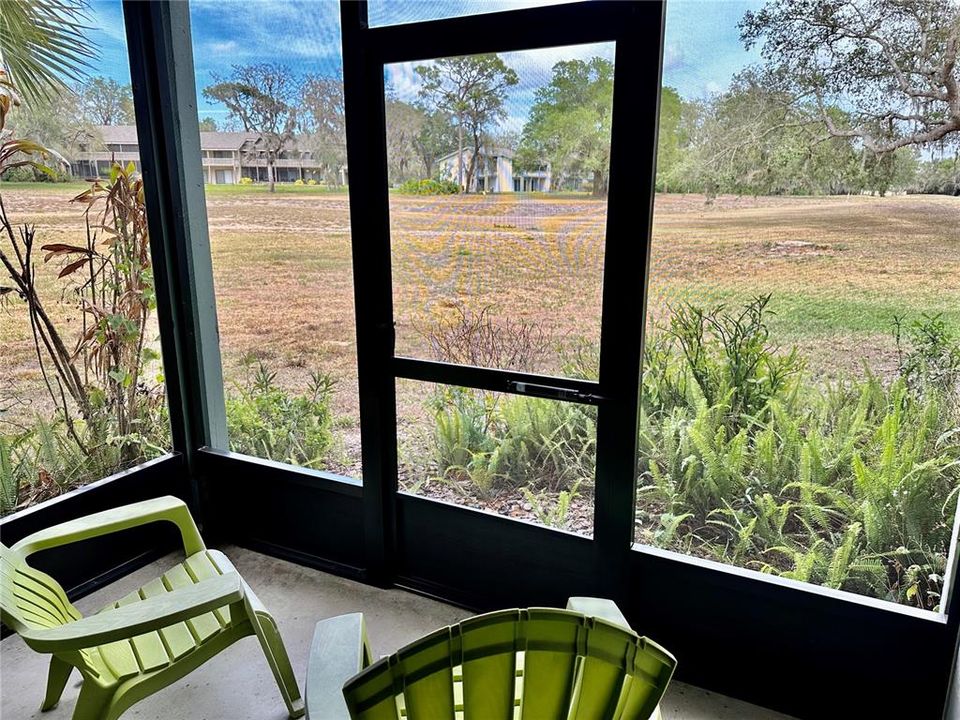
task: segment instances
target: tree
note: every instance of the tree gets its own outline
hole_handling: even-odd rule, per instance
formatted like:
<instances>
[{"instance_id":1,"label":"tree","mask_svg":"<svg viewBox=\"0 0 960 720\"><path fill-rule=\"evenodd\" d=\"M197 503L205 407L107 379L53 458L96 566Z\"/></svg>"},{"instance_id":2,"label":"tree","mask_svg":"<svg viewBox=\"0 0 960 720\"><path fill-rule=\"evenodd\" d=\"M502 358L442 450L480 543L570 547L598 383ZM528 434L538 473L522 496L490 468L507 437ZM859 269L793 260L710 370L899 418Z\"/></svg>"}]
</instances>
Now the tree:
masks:
<instances>
[{"instance_id":1,"label":"tree","mask_svg":"<svg viewBox=\"0 0 960 720\"><path fill-rule=\"evenodd\" d=\"M96 56L96 49L85 37L88 5L80 0L4 0L0 14L0 63L26 101L51 100L57 95L69 92L67 81L80 82L84 77L92 59Z\"/></svg>"},{"instance_id":2,"label":"tree","mask_svg":"<svg viewBox=\"0 0 960 720\"><path fill-rule=\"evenodd\" d=\"M904 147L960 140L960 71L956 62L960 41L960 6L953 0L770 0L760 11L746 13L740 24L741 38L748 49L760 43L764 70L790 93L796 106L805 108L833 137L853 139L875 154L885 154ZM841 123L828 111L831 106L841 107L847 115Z\"/></svg>"},{"instance_id":3,"label":"tree","mask_svg":"<svg viewBox=\"0 0 960 720\"><path fill-rule=\"evenodd\" d=\"M436 173L436 164L439 158L451 152L457 148L457 131L450 115L442 110L435 110L431 111L422 105L418 106L423 116L423 121L419 132L413 139L413 144L423 168L424 178L432 178Z\"/></svg>"},{"instance_id":4,"label":"tree","mask_svg":"<svg viewBox=\"0 0 960 720\"><path fill-rule=\"evenodd\" d=\"M447 113L456 120L458 160L457 178L459 186L468 190L471 186L486 130L506 115L504 107L507 89L518 84L519 78L496 53L475 55L440 59L429 65L419 65L414 69L423 81L419 97L429 108ZM468 167L464 169L464 136L468 131L473 142L473 150Z\"/></svg>"},{"instance_id":5,"label":"tree","mask_svg":"<svg viewBox=\"0 0 960 720\"><path fill-rule=\"evenodd\" d=\"M204 89L203 94L206 99L226 105L230 118L240 123L245 131L258 134L259 138L254 152L262 153L266 160L270 193L275 191L275 163L284 147L292 140L297 121L297 109L296 104L300 97L300 85L287 67L277 64L262 63L251 65L234 65L229 79L214 74L215 84Z\"/></svg>"},{"instance_id":6,"label":"tree","mask_svg":"<svg viewBox=\"0 0 960 720\"><path fill-rule=\"evenodd\" d=\"M121 85L115 80L102 77L94 77L79 89L81 111L84 120L95 125L111 125L132 124L135 120L131 85Z\"/></svg>"},{"instance_id":7,"label":"tree","mask_svg":"<svg viewBox=\"0 0 960 720\"><path fill-rule=\"evenodd\" d=\"M308 75L304 80L301 92L300 128L303 133L303 144L311 151L313 158L322 165L327 182L340 183L340 170L347 165L343 84L339 72L327 76Z\"/></svg>"},{"instance_id":8,"label":"tree","mask_svg":"<svg viewBox=\"0 0 960 720\"><path fill-rule=\"evenodd\" d=\"M91 123L84 120L80 105L80 97L79 92L68 91L48 99L36 98L29 103L25 102L16 107L10 116L8 124L13 128L16 135L34 140L48 149L54 154L66 158L72 157L82 144L88 143L97 135Z\"/></svg>"},{"instance_id":9,"label":"tree","mask_svg":"<svg viewBox=\"0 0 960 720\"><path fill-rule=\"evenodd\" d=\"M668 188L668 181L680 160L681 148L684 142L681 125L683 104L678 92L670 86L663 86L660 97L660 107L657 154L657 187L666 192Z\"/></svg>"},{"instance_id":10,"label":"tree","mask_svg":"<svg viewBox=\"0 0 960 720\"><path fill-rule=\"evenodd\" d=\"M671 171L670 179L709 196L722 192L747 193L756 195L811 194L858 192L866 187L875 177L866 172L865 157L849 138L835 138L825 134L819 125L810 123L806 107L794 105L791 96L779 87L767 84L770 76L751 67L733 78L728 90L696 106L697 119L691 123L684 123L681 109L681 132L690 136L679 164ZM826 110L836 122L845 122L846 115L839 108L831 107Z\"/></svg>"},{"instance_id":11,"label":"tree","mask_svg":"<svg viewBox=\"0 0 960 720\"><path fill-rule=\"evenodd\" d=\"M401 183L419 174L413 170L420 162L416 142L422 130L425 120L425 113L415 106L395 98L388 97L385 104L386 140L388 175L391 184Z\"/></svg>"},{"instance_id":12,"label":"tree","mask_svg":"<svg viewBox=\"0 0 960 720\"><path fill-rule=\"evenodd\" d=\"M551 82L537 91L528 121L524 127L522 144L525 154L551 163L555 178L554 187L560 187L565 179L578 178L585 172L593 175L593 194L606 195L609 168L613 87L613 62L599 57L594 57L587 61L579 60L561 61L554 65Z\"/></svg>"},{"instance_id":13,"label":"tree","mask_svg":"<svg viewBox=\"0 0 960 720\"><path fill-rule=\"evenodd\" d=\"M200 131L205 132L217 132L218 128L216 120L210 117L205 117L199 121L199 127Z\"/></svg>"}]
</instances>

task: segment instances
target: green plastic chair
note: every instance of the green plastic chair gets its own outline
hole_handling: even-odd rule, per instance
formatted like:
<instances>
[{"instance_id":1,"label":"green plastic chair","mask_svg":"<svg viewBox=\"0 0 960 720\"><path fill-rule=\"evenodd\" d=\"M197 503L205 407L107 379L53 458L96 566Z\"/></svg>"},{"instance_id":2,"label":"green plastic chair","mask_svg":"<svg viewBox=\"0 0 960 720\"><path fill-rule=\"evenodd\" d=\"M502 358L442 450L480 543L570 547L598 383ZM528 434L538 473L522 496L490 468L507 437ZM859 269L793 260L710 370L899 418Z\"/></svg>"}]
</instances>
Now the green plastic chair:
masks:
<instances>
[{"instance_id":1,"label":"green plastic chair","mask_svg":"<svg viewBox=\"0 0 960 720\"><path fill-rule=\"evenodd\" d=\"M659 716L658 705L677 665L673 656L657 644L634 633L612 601L595 598L571 598L567 610L540 608L506 610L480 615L432 633L372 664L361 614L341 616L319 623L314 638L307 678L307 717L313 720L629 720L645 720Z\"/></svg>"},{"instance_id":2,"label":"green plastic chair","mask_svg":"<svg viewBox=\"0 0 960 720\"><path fill-rule=\"evenodd\" d=\"M73 715L73 720L114 720L133 704L181 678L243 637L257 635L291 718L301 717L305 710L296 679L275 622L226 557L216 550L207 550L185 503L173 497L164 497L109 510L45 529L22 540L10 548L0 545L0 614L4 623L18 633L33 651L52 654L46 692L41 709L47 711L57 705L73 668L77 668L84 679ZM158 521L172 522L180 529L186 559L168 572L96 614L83 618L54 579L26 563L32 553Z\"/></svg>"}]
</instances>

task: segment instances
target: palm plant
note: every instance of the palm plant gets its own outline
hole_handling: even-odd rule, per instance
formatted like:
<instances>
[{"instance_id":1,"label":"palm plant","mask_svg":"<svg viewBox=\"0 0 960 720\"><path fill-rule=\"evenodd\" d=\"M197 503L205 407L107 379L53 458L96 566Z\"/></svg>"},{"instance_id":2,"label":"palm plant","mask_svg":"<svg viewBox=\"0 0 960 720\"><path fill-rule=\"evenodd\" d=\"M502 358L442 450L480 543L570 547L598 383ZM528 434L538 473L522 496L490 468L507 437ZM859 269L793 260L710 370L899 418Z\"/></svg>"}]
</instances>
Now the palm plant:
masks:
<instances>
[{"instance_id":1,"label":"palm plant","mask_svg":"<svg viewBox=\"0 0 960 720\"><path fill-rule=\"evenodd\" d=\"M81 81L97 53L84 34L87 29L88 5L81 0L4 0L0 17L0 63L27 100L50 100L56 95L67 91L67 81Z\"/></svg>"}]
</instances>

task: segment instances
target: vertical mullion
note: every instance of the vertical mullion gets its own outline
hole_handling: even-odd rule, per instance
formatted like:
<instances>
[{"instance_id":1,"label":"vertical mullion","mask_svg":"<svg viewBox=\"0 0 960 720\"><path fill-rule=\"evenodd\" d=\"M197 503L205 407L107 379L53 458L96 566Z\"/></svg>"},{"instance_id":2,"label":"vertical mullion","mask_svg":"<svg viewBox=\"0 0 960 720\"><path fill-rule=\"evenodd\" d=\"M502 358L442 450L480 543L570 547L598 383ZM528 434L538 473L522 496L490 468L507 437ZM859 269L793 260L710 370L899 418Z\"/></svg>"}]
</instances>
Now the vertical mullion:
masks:
<instances>
[{"instance_id":1,"label":"vertical mullion","mask_svg":"<svg viewBox=\"0 0 960 720\"><path fill-rule=\"evenodd\" d=\"M204 446L227 447L222 373L199 139L196 97L188 4L166 0L149 4L124 0L123 7L151 248L166 386L174 448L183 453L193 474L195 451Z\"/></svg>"},{"instance_id":2,"label":"vertical mullion","mask_svg":"<svg viewBox=\"0 0 960 720\"><path fill-rule=\"evenodd\" d=\"M651 239L661 72L664 3L660 0L633 4L631 21L625 24L616 42L610 169L603 285L599 381L605 398L598 411L594 538L600 584L604 591L617 596L626 589L628 552L633 539L637 452L637 429L647 284Z\"/></svg>"},{"instance_id":3,"label":"vertical mullion","mask_svg":"<svg viewBox=\"0 0 960 720\"><path fill-rule=\"evenodd\" d=\"M343 49L344 92L349 180L349 196L357 336L358 375L363 474L363 503L367 579L386 586L395 576L397 467L395 383L392 370L394 343L388 185L386 161L385 116L383 67L368 45L367 3L343 0L340 5Z\"/></svg>"}]
</instances>

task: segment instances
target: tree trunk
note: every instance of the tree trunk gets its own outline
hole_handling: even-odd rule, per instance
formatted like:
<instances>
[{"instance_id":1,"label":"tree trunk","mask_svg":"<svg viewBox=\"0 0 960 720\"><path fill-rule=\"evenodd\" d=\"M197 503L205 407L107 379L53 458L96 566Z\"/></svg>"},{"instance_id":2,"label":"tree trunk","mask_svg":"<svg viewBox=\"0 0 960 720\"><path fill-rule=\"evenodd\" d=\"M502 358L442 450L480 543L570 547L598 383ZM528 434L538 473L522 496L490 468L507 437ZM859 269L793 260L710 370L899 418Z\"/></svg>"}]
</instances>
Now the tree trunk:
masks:
<instances>
[{"instance_id":1,"label":"tree trunk","mask_svg":"<svg viewBox=\"0 0 960 720\"><path fill-rule=\"evenodd\" d=\"M593 179L593 185L592 194L597 197L602 197L606 196L606 190L605 177L603 172L595 169Z\"/></svg>"},{"instance_id":2,"label":"tree trunk","mask_svg":"<svg viewBox=\"0 0 960 720\"><path fill-rule=\"evenodd\" d=\"M465 189L463 183L464 179L463 172L463 120L461 115L458 119L458 184L463 192Z\"/></svg>"},{"instance_id":3,"label":"tree trunk","mask_svg":"<svg viewBox=\"0 0 960 720\"><path fill-rule=\"evenodd\" d=\"M269 187L269 192L274 194L275 190L274 160L272 156L268 155L267 162L267 171Z\"/></svg>"}]
</instances>

